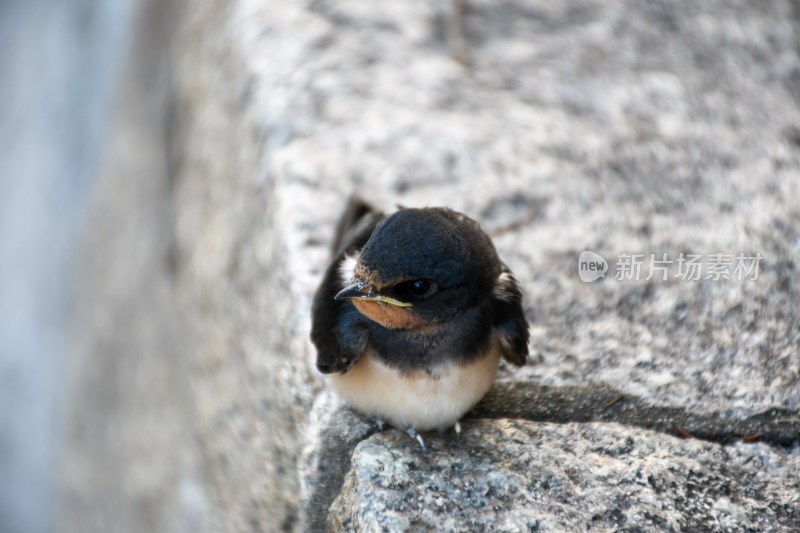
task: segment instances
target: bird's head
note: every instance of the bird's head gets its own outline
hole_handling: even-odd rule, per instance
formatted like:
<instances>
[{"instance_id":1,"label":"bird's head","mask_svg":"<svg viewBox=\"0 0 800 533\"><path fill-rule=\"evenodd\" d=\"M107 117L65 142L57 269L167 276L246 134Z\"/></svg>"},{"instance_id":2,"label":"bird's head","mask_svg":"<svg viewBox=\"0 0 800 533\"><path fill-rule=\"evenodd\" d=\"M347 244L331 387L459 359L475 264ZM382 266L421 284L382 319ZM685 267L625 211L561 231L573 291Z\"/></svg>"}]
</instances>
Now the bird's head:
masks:
<instances>
[{"instance_id":1,"label":"bird's head","mask_svg":"<svg viewBox=\"0 0 800 533\"><path fill-rule=\"evenodd\" d=\"M345 286L334 299L350 299L359 311L372 320L390 329L415 329L429 327L453 318L466 308L477 305L489 297L502 266L491 240L474 220L447 208L425 208L421 209L402 209L378 225L361 251L354 266L347 268Z\"/></svg>"}]
</instances>

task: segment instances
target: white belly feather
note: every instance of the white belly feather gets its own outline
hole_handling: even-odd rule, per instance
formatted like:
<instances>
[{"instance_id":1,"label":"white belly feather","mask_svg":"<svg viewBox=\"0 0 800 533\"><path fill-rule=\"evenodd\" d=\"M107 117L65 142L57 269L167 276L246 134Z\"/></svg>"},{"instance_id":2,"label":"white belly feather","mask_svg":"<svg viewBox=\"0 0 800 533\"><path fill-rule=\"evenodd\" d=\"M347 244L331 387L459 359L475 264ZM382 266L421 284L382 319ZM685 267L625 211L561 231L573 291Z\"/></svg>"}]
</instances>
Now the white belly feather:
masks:
<instances>
[{"instance_id":1,"label":"white belly feather","mask_svg":"<svg viewBox=\"0 0 800 533\"><path fill-rule=\"evenodd\" d=\"M483 397L490 387L495 377L500 357L499 343L494 342L491 353L466 366L449 363L435 369L436 378L423 371L404 376L380 363L368 349L360 359L347 373L331 375L332 385L337 394L353 407L365 414L382 419L397 427L404 429L411 428L422 431L448 428L456 422Z\"/></svg>"}]
</instances>

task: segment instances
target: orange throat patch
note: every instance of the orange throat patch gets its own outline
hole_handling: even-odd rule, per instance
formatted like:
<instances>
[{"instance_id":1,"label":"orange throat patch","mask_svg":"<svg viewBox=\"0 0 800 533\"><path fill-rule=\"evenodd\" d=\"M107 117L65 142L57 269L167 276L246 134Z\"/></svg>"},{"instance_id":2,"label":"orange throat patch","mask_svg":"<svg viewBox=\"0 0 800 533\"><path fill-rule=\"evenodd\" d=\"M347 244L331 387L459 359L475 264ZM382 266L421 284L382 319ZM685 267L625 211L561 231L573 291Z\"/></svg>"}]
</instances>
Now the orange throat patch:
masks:
<instances>
[{"instance_id":1,"label":"orange throat patch","mask_svg":"<svg viewBox=\"0 0 800 533\"><path fill-rule=\"evenodd\" d=\"M421 319L412 311L407 307L401 307L384 302L371 300L365 300L356 298L352 300L357 309L364 315L385 327L391 329L405 329L417 327L423 325Z\"/></svg>"}]
</instances>

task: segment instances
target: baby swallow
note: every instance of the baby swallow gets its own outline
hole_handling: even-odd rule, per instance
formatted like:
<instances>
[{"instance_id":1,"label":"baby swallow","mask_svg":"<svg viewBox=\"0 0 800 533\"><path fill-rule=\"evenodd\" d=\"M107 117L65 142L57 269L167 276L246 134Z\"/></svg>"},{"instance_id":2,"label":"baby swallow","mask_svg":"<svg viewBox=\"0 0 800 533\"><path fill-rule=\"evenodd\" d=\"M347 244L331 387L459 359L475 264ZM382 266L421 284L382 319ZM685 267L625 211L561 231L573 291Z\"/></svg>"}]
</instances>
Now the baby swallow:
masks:
<instances>
[{"instance_id":1,"label":"baby swallow","mask_svg":"<svg viewBox=\"0 0 800 533\"><path fill-rule=\"evenodd\" d=\"M402 209L387 218L371 210L366 204L353 203L340 225L335 258L327 270L313 301L311 339L317 349L317 367L321 373L330 374L333 388L352 408L406 430L425 447L417 432L454 426L459 430L458 420L486 394L495 377L500 357L517 366L524 366L528 352L528 324L523 312L521 292L511 272L499 258L489 236L470 217L446 208Z\"/></svg>"}]
</instances>

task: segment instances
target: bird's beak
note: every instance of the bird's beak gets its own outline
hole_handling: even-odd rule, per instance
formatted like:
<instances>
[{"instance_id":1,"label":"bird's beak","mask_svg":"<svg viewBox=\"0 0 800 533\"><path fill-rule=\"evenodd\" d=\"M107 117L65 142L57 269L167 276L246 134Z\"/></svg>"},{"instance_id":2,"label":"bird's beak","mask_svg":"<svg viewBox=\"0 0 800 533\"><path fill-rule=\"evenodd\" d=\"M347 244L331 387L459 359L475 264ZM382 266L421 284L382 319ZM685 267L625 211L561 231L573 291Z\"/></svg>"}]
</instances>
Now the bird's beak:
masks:
<instances>
[{"instance_id":1,"label":"bird's beak","mask_svg":"<svg viewBox=\"0 0 800 533\"><path fill-rule=\"evenodd\" d=\"M378 301L401 307L411 307L412 304L405 302L386 296L378 294L373 290L372 286L360 279L354 278L345 288L335 295L334 300L349 299L356 299L370 301Z\"/></svg>"}]
</instances>

